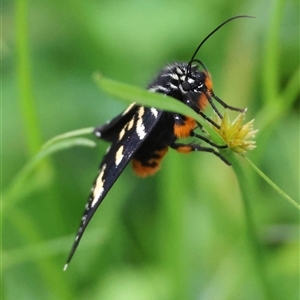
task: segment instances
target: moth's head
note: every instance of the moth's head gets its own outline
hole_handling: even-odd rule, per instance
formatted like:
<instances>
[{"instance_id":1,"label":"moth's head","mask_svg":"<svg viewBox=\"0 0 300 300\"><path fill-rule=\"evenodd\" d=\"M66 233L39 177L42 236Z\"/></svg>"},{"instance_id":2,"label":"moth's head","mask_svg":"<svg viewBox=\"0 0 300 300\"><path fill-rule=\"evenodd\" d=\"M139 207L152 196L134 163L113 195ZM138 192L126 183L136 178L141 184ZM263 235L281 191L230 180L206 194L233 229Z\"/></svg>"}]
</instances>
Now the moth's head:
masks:
<instances>
[{"instance_id":1,"label":"moth's head","mask_svg":"<svg viewBox=\"0 0 300 300\"><path fill-rule=\"evenodd\" d=\"M179 89L183 95L184 102L189 106L196 110L204 110L205 106L207 105L208 99L213 93L212 88L213 84L209 73L204 65L201 61L197 60L193 60L193 62L187 63L182 66L182 75L177 74L179 79Z\"/></svg>"},{"instance_id":2,"label":"moth's head","mask_svg":"<svg viewBox=\"0 0 300 300\"><path fill-rule=\"evenodd\" d=\"M212 90L212 81L210 75L208 71L202 62L198 60L194 60L194 61L184 65L184 76L181 76L181 80L180 82L181 88L183 92L194 92L192 91L199 92L208 91Z\"/></svg>"},{"instance_id":3,"label":"moth's head","mask_svg":"<svg viewBox=\"0 0 300 300\"><path fill-rule=\"evenodd\" d=\"M217 114L222 118L221 114L218 112L216 107L212 103L211 98L215 99L225 107L232 109L230 106L224 104L222 100L218 98L214 95L212 81L209 73L203 63L199 60L195 58L198 52L202 46L213 34L230 21L240 18L249 18L249 16L240 15L242 16L236 16L229 19L222 23L205 37L196 49L188 63L176 63L169 65L162 69L160 73L152 83L147 87L151 91L165 94L179 100L192 108L198 113L203 110L207 104L209 102ZM233 109L239 111L241 109Z\"/></svg>"}]
</instances>

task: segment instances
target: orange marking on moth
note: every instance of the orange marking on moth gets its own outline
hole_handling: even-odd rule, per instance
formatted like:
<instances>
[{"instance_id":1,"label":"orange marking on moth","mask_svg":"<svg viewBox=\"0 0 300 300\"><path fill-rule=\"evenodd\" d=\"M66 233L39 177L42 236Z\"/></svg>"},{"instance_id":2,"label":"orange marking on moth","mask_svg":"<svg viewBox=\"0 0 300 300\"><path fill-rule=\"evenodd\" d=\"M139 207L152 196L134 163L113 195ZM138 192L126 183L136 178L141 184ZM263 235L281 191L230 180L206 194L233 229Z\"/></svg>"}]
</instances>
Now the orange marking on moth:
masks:
<instances>
[{"instance_id":1,"label":"orange marking on moth","mask_svg":"<svg viewBox=\"0 0 300 300\"><path fill-rule=\"evenodd\" d=\"M213 85L210 75L208 72L205 72L205 76L206 75L204 83L206 87L207 93L210 97L212 95L212 91ZM208 103L208 99L206 94L202 93L201 93L198 99L198 105L201 111L203 111L207 105Z\"/></svg>"},{"instance_id":2,"label":"orange marking on moth","mask_svg":"<svg viewBox=\"0 0 300 300\"><path fill-rule=\"evenodd\" d=\"M147 162L147 165L142 164L142 162L134 158L132 160L132 165L133 169L137 176L141 177L145 177L154 175L160 168L162 159L169 149L166 147L167 148L157 151L154 152L157 157L149 159Z\"/></svg>"},{"instance_id":3,"label":"orange marking on moth","mask_svg":"<svg viewBox=\"0 0 300 300\"><path fill-rule=\"evenodd\" d=\"M146 166L144 165L139 161L135 159L132 160L132 165L133 169L137 176L141 177L145 177L154 175L160 168L160 164L159 164L155 166Z\"/></svg>"},{"instance_id":4,"label":"orange marking on moth","mask_svg":"<svg viewBox=\"0 0 300 300\"><path fill-rule=\"evenodd\" d=\"M206 73L205 84L206 87L208 92L210 93L211 92L213 88L213 84L209 73L208 72L204 72Z\"/></svg>"},{"instance_id":5,"label":"orange marking on moth","mask_svg":"<svg viewBox=\"0 0 300 300\"><path fill-rule=\"evenodd\" d=\"M176 151L177 151L181 153L190 153L192 151L192 147L188 145L183 145L185 146L181 146L176 149Z\"/></svg>"},{"instance_id":6,"label":"orange marking on moth","mask_svg":"<svg viewBox=\"0 0 300 300\"><path fill-rule=\"evenodd\" d=\"M174 134L177 136L175 137L182 138L189 137L191 132L196 126L196 122L193 118L187 117L183 124L182 125L176 124L174 126Z\"/></svg>"},{"instance_id":7,"label":"orange marking on moth","mask_svg":"<svg viewBox=\"0 0 300 300\"><path fill-rule=\"evenodd\" d=\"M202 112L204 110L208 103L208 99L206 94L202 93L201 93L198 99L198 106Z\"/></svg>"}]
</instances>

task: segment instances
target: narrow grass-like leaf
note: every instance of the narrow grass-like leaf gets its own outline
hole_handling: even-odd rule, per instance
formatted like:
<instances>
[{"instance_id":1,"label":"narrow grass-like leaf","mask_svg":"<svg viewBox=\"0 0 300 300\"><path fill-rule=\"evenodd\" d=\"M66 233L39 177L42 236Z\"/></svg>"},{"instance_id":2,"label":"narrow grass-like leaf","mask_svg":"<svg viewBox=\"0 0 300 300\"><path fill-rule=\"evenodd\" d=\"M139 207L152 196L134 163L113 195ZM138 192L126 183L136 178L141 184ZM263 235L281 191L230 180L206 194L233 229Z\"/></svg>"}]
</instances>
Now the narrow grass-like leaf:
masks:
<instances>
[{"instance_id":1,"label":"narrow grass-like leaf","mask_svg":"<svg viewBox=\"0 0 300 300\"><path fill-rule=\"evenodd\" d=\"M271 20L267 36L265 43L265 50L262 67L262 78L264 86L263 93L264 91L263 100L267 103L274 103L275 99L277 98L279 86L279 56L279 33L282 16L284 12L284 7L285 1L281 0L277 0L276 5L272 6L273 11L271 14Z\"/></svg>"},{"instance_id":2,"label":"narrow grass-like leaf","mask_svg":"<svg viewBox=\"0 0 300 300\"><path fill-rule=\"evenodd\" d=\"M281 97L283 100L284 98L284 110L286 111L290 109L293 104L297 101L297 95L299 94L300 90L299 80L300 76L300 66L290 77L287 83L285 90L282 92Z\"/></svg>"},{"instance_id":3,"label":"narrow grass-like leaf","mask_svg":"<svg viewBox=\"0 0 300 300\"><path fill-rule=\"evenodd\" d=\"M248 169L249 165L244 163L246 160L242 161L236 156L232 155L231 160L234 171L239 184L242 196L247 234L253 258L253 263L255 264L256 272L257 276L260 280L263 291L265 295L265 299L273 299L272 295L273 293L267 278L267 275L263 250L259 241L258 240L258 235L257 233L252 210L251 205L253 195L250 191L255 189L253 182L253 179ZM242 158L241 156L238 157Z\"/></svg>"},{"instance_id":4,"label":"narrow grass-like leaf","mask_svg":"<svg viewBox=\"0 0 300 300\"><path fill-rule=\"evenodd\" d=\"M90 128L84 128L68 132L58 135L51 139L46 142L42 147L43 150L47 148L54 143L56 143L61 140L63 140L74 137L83 135L90 134L92 133L94 129L93 127L88 127Z\"/></svg>"},{"instance_id":5,"label":"narrow grass-like leaf","mask_svg":"<svg viewBox=\"0 0 300 300\"><path fill-rule=\"evenodd\" d=\"M300 90L299 80L300 72L300 68L298 68L291 76L288 82L286 87L282 93L275 98L273 102L268 102L259 112L256 118L260 126L261 132L267 133L270 135L273 131L273 127L269 125L279 124L281 118L290 110L292 106L297 100L297 95Z\"/></svg>"},{"instance_id":6,"label":"narrow grass-like leaf","mask_svg":"<svg viewBox=\"0 0 300 300\"><path fill-rule=\"evenodd\" d=\"M21 114L24 124L23 128L26 138L27 146L31 155L37 152L41 144L41 137L39 124L37 114L37 109L35 103L33 87L30 57L29 50L29 38L28 29L29 25L28 18L28 8L29 6L28 1L18 0L15 3L15 28L16 46L17 68L16 67L19 93L19 106L21 110Z\"/></svg>"},{"instance_id":7,"label":"narrow grass-like leaf","mask_svg":"<svg viewBox=\"0 0 300 300\"><path fill-rule=\"evenodd\" d=\"M249 158L245 157L246 160L256 173L266 181L275 191L288 201L299 210L300 210L300 204L299 204L282 190L256 166Z\"/></svg>"}]
</instances>

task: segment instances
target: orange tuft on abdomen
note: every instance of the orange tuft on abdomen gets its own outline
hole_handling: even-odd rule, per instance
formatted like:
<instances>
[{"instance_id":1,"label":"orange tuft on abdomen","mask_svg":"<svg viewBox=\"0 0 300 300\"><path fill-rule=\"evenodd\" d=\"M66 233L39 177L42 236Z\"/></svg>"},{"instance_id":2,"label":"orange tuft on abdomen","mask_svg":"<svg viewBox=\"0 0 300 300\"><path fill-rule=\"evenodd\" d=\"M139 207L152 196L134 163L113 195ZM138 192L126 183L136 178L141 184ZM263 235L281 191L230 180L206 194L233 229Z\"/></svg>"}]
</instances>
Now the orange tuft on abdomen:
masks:
<instances>
[{"instance_id":1,"label":"orange tuft on abdomen","mask_svg":"<svg viewBox=\"0 0 300 300\"><path fill-rule=\"evenodd\" d=\"M151 176L155 174L160 168L162 159L167 152L168 151L168 147L165 148L161 150L155 151L154 156L156 157L152 157L144 164L139 160L135 158L132 159L132 167L137 176L144 177Z\"/></svg>"},{"instance_id":2,"label":"orange tuft on abdomen","mask_svg":"<svg viewBox=\"0 0 300 300\"><path fill-rule=\"evenodd\" d=\"M196 127L196 123L194 119L189 117L186 117L184 124L175 124L174 127L174 134L175 134L177 138L182 138L189 137L192 130Z\"/></svg>"}]
</instances>

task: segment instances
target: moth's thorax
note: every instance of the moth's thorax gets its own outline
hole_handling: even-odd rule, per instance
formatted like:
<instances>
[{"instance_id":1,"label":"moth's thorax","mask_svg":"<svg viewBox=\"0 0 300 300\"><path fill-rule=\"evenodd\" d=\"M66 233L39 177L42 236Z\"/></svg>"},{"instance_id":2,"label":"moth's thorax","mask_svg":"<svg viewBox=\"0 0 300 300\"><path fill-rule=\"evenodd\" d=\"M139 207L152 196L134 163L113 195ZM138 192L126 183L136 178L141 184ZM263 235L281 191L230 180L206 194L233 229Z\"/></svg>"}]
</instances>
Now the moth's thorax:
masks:
<instances>
[{"instance_id":1,"label":"moth's thorax","mask_svg":"<svg viewBox=\"0 0 300 300\"><path fill-rule=\"evenodd\" d=\"M205 94L211 95L212 91L212 82L210 76L208 72L204 70L199 70L197 65L192 65L189 69L188 63L176 63L168 65L161 70L159 74L148 87L149 91L155 92L162 93L177 99L182 102L186 103L190 101L194 102L200 110L204 109L207 103L207 95Z\"/></svg>"}]
</instances>

